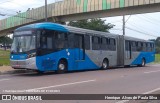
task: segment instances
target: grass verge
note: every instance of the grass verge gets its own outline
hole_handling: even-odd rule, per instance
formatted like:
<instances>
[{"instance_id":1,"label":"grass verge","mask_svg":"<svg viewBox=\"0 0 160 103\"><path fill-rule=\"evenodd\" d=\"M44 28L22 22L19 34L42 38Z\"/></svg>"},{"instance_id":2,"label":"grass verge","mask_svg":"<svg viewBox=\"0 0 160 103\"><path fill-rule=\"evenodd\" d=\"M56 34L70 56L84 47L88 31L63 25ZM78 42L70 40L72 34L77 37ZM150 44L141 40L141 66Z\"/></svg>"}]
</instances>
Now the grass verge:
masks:
<instances>
[{"instance_id":1,"label":"grass verge","mask_svg":"<svg viewBox=\"0 0 160 103\"><path fill-rule=\"evenodd\" d=\"M9 55L10 55L10 51L8 50L5 51L0 49L0 66L6 65L6 66L10 64Z\"/></svg>"},{"instance_id":2,"label":"grass verge","mask_svg":"<svg viewBox=\"0 0 160 103\"><path fill-rule=\"evenodd\" d=\"M155 57L155 63L160 63L160 54L156 54Z\"/></svg>"}]
</instances>

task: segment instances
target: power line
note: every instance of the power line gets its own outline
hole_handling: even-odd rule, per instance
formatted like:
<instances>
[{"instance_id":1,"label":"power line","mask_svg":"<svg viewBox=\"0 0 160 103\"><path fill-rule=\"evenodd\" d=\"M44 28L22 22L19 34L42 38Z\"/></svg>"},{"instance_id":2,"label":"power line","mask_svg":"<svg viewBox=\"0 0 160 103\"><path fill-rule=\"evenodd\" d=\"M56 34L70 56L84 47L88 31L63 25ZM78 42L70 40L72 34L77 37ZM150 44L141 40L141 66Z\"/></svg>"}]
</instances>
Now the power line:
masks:
<instances>
[{"instance_id":1,"label":"power line","mask_svg":"<svg viewBox=\"0 0 160 103\"><path fill-rule=\"evenodd\" d=\"M154 18L150 16L147 17L149 17L156 22L160 22L160 20Z\"/></svg>"},{"instance_id":2,"label":"power line","mask_svg":"<svg viewBox=\"0 0 160 103\"><path fill-rule=\"evenodd\" d=\"M155 37L159 37L151 34L150 34L137 30L133 29L129 27L127 27L125 28L136 32L150 36Z\"/></svg>"},{"instance_id":3,"label":"power line","mask_svg":"<svg viewBox=\"0 0 160 103\"><path fill-rule=\"evenodd\" d=\"M153 21L153 19L156 23L159 22L160 22L160 20L154 18L149 16L143 15L145 18L150 19Z\"/></svg>"},{"instance_id":4,"label":"power line","mask_svg":"<svg viewBox=\"0 0 160 103\"><path fill-rule=\"evenodd\" d=\"M139 14L138 16L149 23L151 23L151 24L160 26L159 23L155 22L154 24L152 20L148 19L145 17L141 15L141 17Z\"/></svg>"},{"instance_id":5,"label":"power line","mask_svg":"<svg viewBox=\"0 0 160 103\"><path fill-rule=\"evenodd\" d=\"M132 15L130 15L125 22L126 24Z\"/></svg>"},{"instance_id":6,"label":"power line","mask_svg":"<svg viewBox=\"0 0 160 103\"><path fill-rule=\"evenodd\" d=\"M121 23L123 21L118 20L117 21L109 22L112 23L117 23L117 22Z\"/></svg>"},{"instance_id":7,"label":"power line","mask_svg":"<svg viewBox=\"0 0 160 103\"><path fill-rule=\"evenodd\" d=\"M122 29L120 28L113 28L110 30L117 30L122 31Z\"/></svg>"},{"instance_id":8,"label":"power line","mask_svg":"<svg viewBox=\"0 0 160 103\"><path fill-rule=\"evenodd\" d=\"M136 25L129 22L127 23L132 26L133 26L133 27L138 29L144 32L147 32L145 31L143 30L145 29L141 29L145 27L143 25L143 27L138 25L138 28ZM151 30L150 28L146 28L147 31L149 29L152 31L153 31L153 30ZM158 32L157 32L154 30L154 32L156 32L158 35Z\"/></svg>"}]
</instances>

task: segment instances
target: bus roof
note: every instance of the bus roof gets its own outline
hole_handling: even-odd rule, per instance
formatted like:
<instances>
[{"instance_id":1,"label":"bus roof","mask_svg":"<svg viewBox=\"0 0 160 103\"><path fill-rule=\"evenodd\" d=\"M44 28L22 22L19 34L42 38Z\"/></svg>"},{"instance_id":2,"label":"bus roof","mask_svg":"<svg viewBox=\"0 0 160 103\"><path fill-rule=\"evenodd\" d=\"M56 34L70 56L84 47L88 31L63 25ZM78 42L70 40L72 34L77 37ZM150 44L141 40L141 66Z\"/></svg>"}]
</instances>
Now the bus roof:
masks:
<instances>
[{"instance_id":1,"label":"bus roof","mask_svg":"<svg viewBox=\"0 0 160 103\"><path fill-rule=\"evenodd\" d=\"M64 32L69 32L76 33L85 34L96 35L100 35L112 37L118 36L118 35L110 33L97 31L93 30L84 29L75 27L68 26L55 23L47 22L43 22L45 23L37 23L24 26L20 27L15 30L16 31L22 30L35 28L40 29L46 29L59 31Z\"/></svg>"},{"instance_id":2,"label":"bus roof","mask_svg":"<svg viewBox=\"0 0 160 103\"><path fill-rule=\"evenodd\" d=\"M30 28L30 29L34 28L41 29L46 29L59 31L64 32L80 33L81 34L97 35L100 35L106 37L113 37L115 38L121 35L115 34L104 32L92 30L80 28L70 26L64 25L59 24L50 22L44 22L42 23L36 23L20 27L15 30L16 31L28 29ZM132 37L126 36L124 36L124 39L128 40L139 41L146 42L149 40L140 39ZM152 42L151 40L150 42Z\"/></svg>"},{"instance_id":3,"label":"bus roof","mask_svg":"<svg viewBox=\"0 0 160 103\"><path fill-rule=\"evenodd\" d=\"M37 23L24 26L17 28L15 31L27 29L37 28L38 29L47 29L60 31L64 32L68 32L68 31L65 27L60 24L48 22L43 22L45 23Z\"/></svg>"},{"instance_id":4,"label":"bus roof","mask_svg":"<svg viewBox=\"0 0 160 103\"><path fill-rule=\"evenodd\" d=\"M135 41L144 42L148 42L155 43L152 41L146 40L133 37L125 36L124 35L124 39L126 40Z\"/></svg>"}]
</instances>

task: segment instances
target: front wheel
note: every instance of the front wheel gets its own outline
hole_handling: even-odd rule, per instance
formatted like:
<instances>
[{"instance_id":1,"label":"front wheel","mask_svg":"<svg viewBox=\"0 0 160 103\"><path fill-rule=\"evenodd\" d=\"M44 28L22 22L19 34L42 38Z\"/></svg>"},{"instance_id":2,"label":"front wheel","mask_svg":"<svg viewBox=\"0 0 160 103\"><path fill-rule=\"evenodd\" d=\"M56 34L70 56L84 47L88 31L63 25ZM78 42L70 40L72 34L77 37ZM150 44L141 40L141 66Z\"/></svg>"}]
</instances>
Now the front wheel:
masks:
<instances>
[{"instance_id":1,"label":"front wheel","mask_svg":"<svg viewBox=\"0 0 160 103\"><path fill-rule=\"evenodd\" d=\"M67 62L64 60L60 60L58 64L58 67L56 72L59 74L64 73L67 71Z\"/></svg>"}]
</instances>

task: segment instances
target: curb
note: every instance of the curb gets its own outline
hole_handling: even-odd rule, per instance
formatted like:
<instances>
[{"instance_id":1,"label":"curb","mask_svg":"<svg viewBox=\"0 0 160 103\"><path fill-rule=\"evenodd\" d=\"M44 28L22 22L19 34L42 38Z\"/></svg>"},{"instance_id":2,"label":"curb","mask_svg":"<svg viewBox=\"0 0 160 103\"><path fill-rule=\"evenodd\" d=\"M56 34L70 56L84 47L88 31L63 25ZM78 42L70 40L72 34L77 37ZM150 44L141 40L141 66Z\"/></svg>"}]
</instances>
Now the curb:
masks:
<instances>
[{"instance_id":1,"label":"curb","mask_svg":"<svg viewBox=\"0 0 160 103\"><path fill-rule=\"evenodd\" d=\"M26 73L30 72L26 70L10 70L2 72L0 70L0 75L13 74Z\"/></svg>"}]
</instances>

